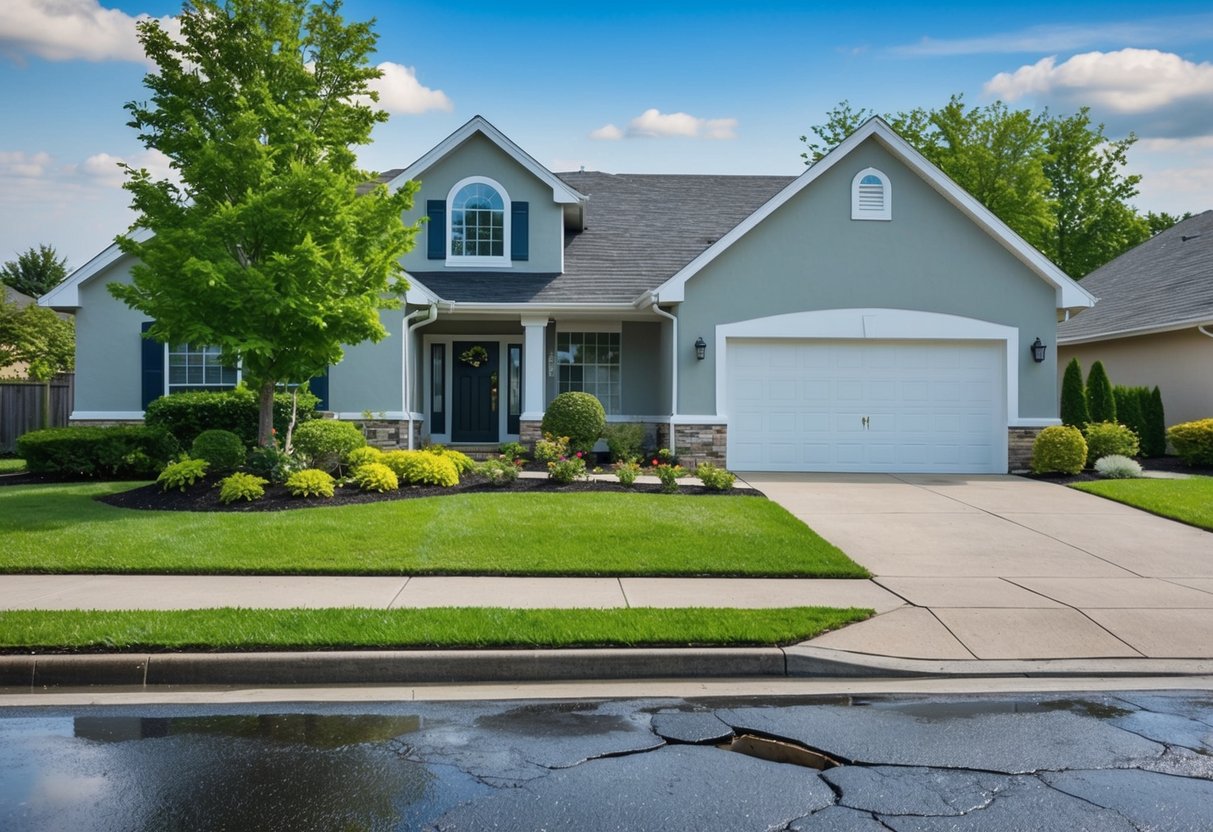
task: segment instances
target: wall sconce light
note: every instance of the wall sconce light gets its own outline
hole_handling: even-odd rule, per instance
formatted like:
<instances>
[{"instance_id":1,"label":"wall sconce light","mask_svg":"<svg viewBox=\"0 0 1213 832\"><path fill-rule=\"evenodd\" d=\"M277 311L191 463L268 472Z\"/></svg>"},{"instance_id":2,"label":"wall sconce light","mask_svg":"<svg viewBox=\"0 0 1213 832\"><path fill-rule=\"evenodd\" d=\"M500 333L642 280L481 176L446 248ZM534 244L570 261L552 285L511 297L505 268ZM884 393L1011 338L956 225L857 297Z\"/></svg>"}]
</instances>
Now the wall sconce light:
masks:
<instances>
[{"instance_id":1,"label":"wall sconce light","mask_svg":"<svg viewBox=\"0 0 1213 832\"><path fill-rule=\"evenodd\" d=\"M704 360L706 355L706 350L707 344L701 336L697 338L694 344L695 353L697 360Z\"/></svg>"},{"instance_id":2,"label":"wall sconce light","mask_svg":"<svg viewBox=\"0 0 1213 832\"><path fill-rule=\"evenodd\" d=\"M1036 363L1040 363L1044 362L1046 354L1047 347L1038 336L1032 345L1030 345L1030 349L1033 359Z\"/></svg>"}]
</instances>

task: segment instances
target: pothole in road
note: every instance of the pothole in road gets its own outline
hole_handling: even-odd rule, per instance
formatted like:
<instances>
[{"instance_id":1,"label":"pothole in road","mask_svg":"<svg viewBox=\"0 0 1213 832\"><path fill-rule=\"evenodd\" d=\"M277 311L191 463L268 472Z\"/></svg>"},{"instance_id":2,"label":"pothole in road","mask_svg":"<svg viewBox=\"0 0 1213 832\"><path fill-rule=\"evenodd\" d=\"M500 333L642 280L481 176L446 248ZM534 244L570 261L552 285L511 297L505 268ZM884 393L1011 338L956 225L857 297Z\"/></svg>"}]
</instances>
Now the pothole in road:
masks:
<instances>
[{"instance_id":1,"label":"pothole in road","mask_svg":"<svg viewBox=\"0 0 1213 832\"><path fill-rule=\"evenodd\" d=\"M843 763L809 747L783 739L779 739L748 733L740 733L729 741L717 747L772 762L797 765L815 769L820 771L839 766Z\"/></svg>"}]
</instances>

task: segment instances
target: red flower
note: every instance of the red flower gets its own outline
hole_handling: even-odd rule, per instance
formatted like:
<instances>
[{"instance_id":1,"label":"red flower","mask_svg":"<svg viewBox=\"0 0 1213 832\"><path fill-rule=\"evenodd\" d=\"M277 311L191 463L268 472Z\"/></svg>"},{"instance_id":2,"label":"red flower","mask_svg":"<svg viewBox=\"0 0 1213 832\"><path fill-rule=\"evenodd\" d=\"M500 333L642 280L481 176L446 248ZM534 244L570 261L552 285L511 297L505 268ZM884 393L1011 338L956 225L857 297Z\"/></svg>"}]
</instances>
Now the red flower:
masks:
<instances>
[{"instance_id":1,"label":"red flower","mask_svg":"<svg viewBox=\"0 0 1213 832\"><path fill-rule=\"evenodd\" d=\"M652 467L653 466L657 466L660 464L659 463L658 459L654 458L651 462Z\"/></svg>"}]
</instances>

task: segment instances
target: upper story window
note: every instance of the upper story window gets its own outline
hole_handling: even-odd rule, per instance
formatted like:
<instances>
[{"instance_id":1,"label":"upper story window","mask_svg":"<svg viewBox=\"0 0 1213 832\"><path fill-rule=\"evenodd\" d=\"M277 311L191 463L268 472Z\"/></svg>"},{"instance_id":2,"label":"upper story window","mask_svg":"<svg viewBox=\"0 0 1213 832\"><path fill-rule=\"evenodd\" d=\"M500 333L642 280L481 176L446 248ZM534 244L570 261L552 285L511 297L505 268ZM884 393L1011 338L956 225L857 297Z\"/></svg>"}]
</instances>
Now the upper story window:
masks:
<instances>
[{"instance_id":1,"label":"upper story window","mask_svg":"<svg viewBox=\"0 0 1213 832\"><path fill-rule=\"evenodd\" d=\"M857 173L852 182L851 198L852 202L851 219L856 220L891 220L891 185L887 176L875 168L867 168Z\"/></svg>"},{"instance_id":2,"label":"upper story window","mask_svg":"<svg viewBox=\"0 0 1213 832\"><path fill-rule=\"evenodd\" d=\"M510 239L511 211L509 196L500 184L485 177L470 177L459 182L452 188L447 200L448 220L447 263L466 265L509 265L510 259L506 241Z\"/></svg>"}]
</instances>

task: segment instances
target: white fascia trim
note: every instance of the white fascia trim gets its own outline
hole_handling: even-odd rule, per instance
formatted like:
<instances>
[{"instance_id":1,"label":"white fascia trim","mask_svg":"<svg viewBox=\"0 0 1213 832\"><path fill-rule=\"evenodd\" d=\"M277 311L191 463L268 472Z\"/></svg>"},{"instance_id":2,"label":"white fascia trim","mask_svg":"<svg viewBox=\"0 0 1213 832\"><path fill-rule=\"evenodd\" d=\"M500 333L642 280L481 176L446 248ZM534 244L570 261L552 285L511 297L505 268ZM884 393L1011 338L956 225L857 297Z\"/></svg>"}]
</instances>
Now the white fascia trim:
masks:
<instances>
[{"instance_id":1,"label":"white fascia trim","mask_svg":"<svg viewBox=\"0 0 1213 832\"><path fill-rule=\"evenodd\" d=\"M1023 427L1043 427L1056 426L1062 424L1061 419L1047 418L1012 418L1008 420L1008 428Z\"/></svg>"},{"instance_id":2,"label":"white fascia trim","mask_svg":"<svg viewBox=\"0 0 1213 832\"><path fill-rule=\"evenodd\" d=\"M451 302L451 310L463 313L515 313L525 317L537 318L551 315L558 311L612 315L623 313L635 312L633 305L629 303L607 305L584 303L547 303L543 304Z\"/></svg>"},{"instance_id":3,"label":"white fascia trim","mask_svg":"<svg viewBox=\"0 0 1213 832\"><path fill-rule=\"evenodd\" d=\"M1076 337L1070 337L1058 336L1057 341L1058 346L1068 346L1147 335L1164 333L1205 326L1213 326L1213 319L1207 316L1150 327L1132 328L1107 332L1095 335Z\"/></svg>"},{"instance_id":4,"label":"white fascia trim","mask_svg":"<svg viewBox=\"0 0 1213 832\"><path fill-rule=\"evenodd\" d=\"M412 275L406 272L405 277L409 285L404 296L405 303L424 306L439 303L442 299Z\"/></svg>"},{"instance_id":5,"label":"white fascia trim","mask_svg":"<svg viewBox=\"0 0 1213 832\"><path fill-rule=\"evenodd\" d=\"M671 422L676 425L727 425L728 421L726 416L720 415L694 415L680 414L672 417Z\"/></svg>"},{"instance_id":6,"label":"white fascia trim","mask_svg":"<svg viewBox=\"0 0 1213 832\"><path fill-rule=\"evenodd\" d=\"M370 421L381 420L395 420L399 421L408 418L404 411L371 411L369 416L360 411L356 412L350 411L334 412L335 418L342 420ZM424 415L419 413L415 413L410 414L413 420L424 420Z\"/></svg>"},{"instance_id":7,"label":"white fascia trim","mask_svg":"<svg viewBox=\"0 0 1213 832\"><path fill-rule=\"evenodd\" d=\"M425 171L444 158L475 133L479 132L539 179L552 188L554 201L559 204L577 204L585 202L587 197L569 186L531 156L480 115L476 115L386 184L389 189L397 189L408 181L420 178Z\"/></svg>"},{"instance_id":8,"label":"white fascia trim","mask_svg":"<svg viewBox=\"0 0 1213 832\"><path fill-rule=\"evenodd\" d=\"M125 256L115 241L71 274L65 280L37 300L40 306L55 308L79 308L79 286L102 272ZM126 235L136 242L144 242L154 235L150 230L143 228L136 228Z\"/></svg>"},{"instance_id":9,"label":"white fascia trim","mask_svg":"<svg viewBox=\"0 0 1213 832\"><path fill-rule=\"evenodd\" d=\"M853 308L790 313L717 326L715 336L716 406L718 417L727 418L727 339L866 340L909 340L913 341L966 340L1003 342L1005 354L1006 412L1009 419L1018 419L1019 333L1016 327L953 315L903 309Z\"/></svg>"},{"instance_id":10,"label":"white fascia trim","mask_svg":"<svg viewBox=\"0 0 1213 832\"><path fill-rule=\"evenodd\" d=\"M73 410L69 416L70 420L86 421L99 420L132 420L144 418L144 411L89 411Z\"/></svg>"},{"instance_id":11,"label":"white fascia trim","mask_svg":"<svg viewBox=\"0 0 1213 832\"><path fill-rule=\"evenodd\" d=\"M662 304L681 302L685 296L685 285L688 280L776 210L843 159L869 137L875 137L890 153L917 173L938 192L960 209L1039 276L1055 288L1057 308L1082 308L1094 306L1095 298L1017 234L895 133L889 125L878 117L873 117L768 201L652 292Z\"/></svg>"}]
</instances>

